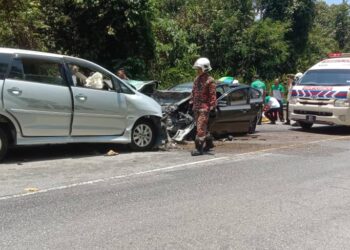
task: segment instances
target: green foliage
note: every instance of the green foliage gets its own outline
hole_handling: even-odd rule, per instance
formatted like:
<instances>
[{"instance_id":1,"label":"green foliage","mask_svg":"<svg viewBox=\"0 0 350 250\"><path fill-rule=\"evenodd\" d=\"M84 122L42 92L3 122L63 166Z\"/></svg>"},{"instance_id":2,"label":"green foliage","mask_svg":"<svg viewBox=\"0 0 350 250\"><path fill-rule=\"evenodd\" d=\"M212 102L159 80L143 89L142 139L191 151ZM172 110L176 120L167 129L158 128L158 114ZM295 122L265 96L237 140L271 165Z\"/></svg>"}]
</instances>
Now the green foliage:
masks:
<instances>
[{"instance_id":1,"label":"green foliage","mask_svg":"<svg viewBox=\"0 0 350 250\"><path fill-rule=\"evenodd\" d=\"M247 69L244 73L245 79L251 79L254 74L258 74L265 79L272 79L283 72L284 65L289 57L289 45L284 39L285 34L289 31L289 25L278 21L274 21L270 19L266 19L255 22L252 26L247 29L243 35L243 39L245 42L241 47L242 58L244 58L242 66L243 69Z\"/></svg>"},{"instance_id":2,"label":"green foliage","mask_svg":"<svg viewBox=\"0 0 350 250\"><path fill-rule=\"evenodd\" d=\"M106 1L98 0L61 0L57 1L45 0L41 0L43 7L43 11L46 17L45 21L51 28L48 33L51 42L49 45L51 49L65 53L80 56L94 61L114 69L125 65L126 61L130 62L130 58L137 58L137 62L133 66L138 65L140 61L147 66L154 57L154 41L151 29L151 10L147 0L110 0ZM135 75L141 75L147 73L146 67L137 67L131 69Z\"/></svg>"},{"instance_id":3,"label":"green foliage","mask_svg":"<svg viewBox=\"0 0 350 250\"><path fill-rule=\"evenodd\" d=\"M113 71L120 67L125 67L130 76L135 79L151 78L161 80L164 88L177 83L193 80L195 74L192 66L197 57L204 56L210 58L214 70L212 74L216 77L230 75L250 82L252 75L259 73L264 80L268 81L279 76L305 70L332 51L350 51L350 29L349 4L345 2L339 5L328 5L321 0L166 0L0 0L0 46L49 51L78 56L94 61L105 66Z\"/></svg>"},{"instance_id":4,"label":"green foliage","mask_svg":"<svg viewBox=\"0 0 350 250\"><path fill-rule=\"evenodd\" d=\"M301 0L297 1L293 1L290 7L291 17L291 31L288 35L288 40L292 42L294 52L298 54L302 54L306 47L308 41L308 37L309 33L312 28L315 14L315 0Z\"/></svg>"},{"instance_id":5,"label":"green foliage","mask_svg":"<svg viewBox=\"0 0 350 250\"><path fill-rule=\"evenodd\" d=\"M291 2L290 0L262 0L260 1L259 2L259 8L262 13L262 16L264 19L269 18L273 20L284 21L289 19L289 10Z\"/></svg>"},{"instance_id":6,"label":"green foliage","mask_svg":"<svg viewBox=\"0 0 350 250\"><path fill-rule=\"evenodd\" d=\"M350 6L347 4L343 3L337 8L336 21L335 19L336 32L335 37L338 43L340 50L349 49L350 49L349 43L350 39L350 15L349 17L350 11Z\"/></svg>"},{"instance_id":7,"label":"green foliage","mask_svg":"<svg viewBox=\"0 0 350 250\"><path fill-rule=\"evenodd\" d=\"M46 50L44 43L45 36L41 34L48 28L43 21L43 16L41 12L40 0L0 0L0 46L7 47L11 47L27 49Z\"/></svg>"},{"instance_id":8,"label":"green foliage","mask_svg":"<svg viewBox=\"0 0 350 250\"><path fill-rule=\"evenodd\" d=\"M334 52L339 51L339 47L335 38L335 18L337 11L337 7L333 6L328 6L325 2L320 2L316 4L315 13L315 20L312 29L309 33L305 50L296 60L296 71L303 71L307 70L310 66L324 58L329 52Z\"/></svg>"}]
</instances>

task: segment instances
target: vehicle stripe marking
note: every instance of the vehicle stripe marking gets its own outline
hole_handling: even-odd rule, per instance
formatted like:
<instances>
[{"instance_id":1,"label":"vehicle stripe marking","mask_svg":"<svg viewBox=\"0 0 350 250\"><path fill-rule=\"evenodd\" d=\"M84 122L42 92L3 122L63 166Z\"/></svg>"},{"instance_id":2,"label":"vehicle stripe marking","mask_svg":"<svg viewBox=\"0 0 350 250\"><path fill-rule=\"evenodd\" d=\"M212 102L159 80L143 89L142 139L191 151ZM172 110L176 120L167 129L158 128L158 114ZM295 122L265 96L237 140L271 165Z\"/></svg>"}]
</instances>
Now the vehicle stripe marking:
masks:
<instances>
[{"instance_id":1,"label":"vehicle stripe marking","mask_svg":"<svg viewBox=\"0 0 350 250\"><path fill-rule=\"evenodd\" d=\"M0 201L7 200L29 196L37 195L38 194L67 189L71 188L99 183L107 182L113 180L143 175L175 169L188 166L192 166L210 162L218 161L223 160L232 160L236 162L239 161L244 160L243 156L248 156L271 151L285 149L294 148L307 145L314 144L318 144L322 142L335 141L337 140L348 139L350 136L342 136L338 137L315 141L278 147L266 149L259 150L235 155L232 157L223 157L210 159L199 161L186 163L162 168L160 168L144 171L128 174L109 177L92 180L83 182L75 183L68 185L61 186L44 189L40 190L36 192L16 194L12 195L4 196L0 197ZM266 156L266 154L261 154L258 156Z\"/></svg>"}]
</instances>

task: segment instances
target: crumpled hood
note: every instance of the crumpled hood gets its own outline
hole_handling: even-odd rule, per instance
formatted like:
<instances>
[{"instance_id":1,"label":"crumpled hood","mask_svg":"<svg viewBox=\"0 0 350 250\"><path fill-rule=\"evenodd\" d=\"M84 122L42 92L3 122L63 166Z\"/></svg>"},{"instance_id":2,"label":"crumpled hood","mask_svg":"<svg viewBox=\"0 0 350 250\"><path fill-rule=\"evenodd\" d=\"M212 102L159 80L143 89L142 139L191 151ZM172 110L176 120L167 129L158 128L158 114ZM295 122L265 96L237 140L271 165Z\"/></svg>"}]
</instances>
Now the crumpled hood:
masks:
<instances>
[{"instance_id":1,"label":"crumpled hood","mask_svg":"<svg viewBox=\"0 0 350 250\"><path fill-rule=\"evenodd\" d=\"M191 93L189 92L181 92L163 91L156 91L152 96L152 98L158 102L161 106L178 105L179 105L189 100L191 95Z\"/></svg>"},{"instance_id":2,"label":"crumpled hood","mask_svg":"<svg viewBox=\"0 0 350 250\"><path fill-rule=\"evenodd\" d=\"M146 86L152 84L157 84L157 81L153 80L147 81L131 80L126 80L127 82L128 83L136 88L136 90L140 91Z\"/></svg>"}]
</instances>

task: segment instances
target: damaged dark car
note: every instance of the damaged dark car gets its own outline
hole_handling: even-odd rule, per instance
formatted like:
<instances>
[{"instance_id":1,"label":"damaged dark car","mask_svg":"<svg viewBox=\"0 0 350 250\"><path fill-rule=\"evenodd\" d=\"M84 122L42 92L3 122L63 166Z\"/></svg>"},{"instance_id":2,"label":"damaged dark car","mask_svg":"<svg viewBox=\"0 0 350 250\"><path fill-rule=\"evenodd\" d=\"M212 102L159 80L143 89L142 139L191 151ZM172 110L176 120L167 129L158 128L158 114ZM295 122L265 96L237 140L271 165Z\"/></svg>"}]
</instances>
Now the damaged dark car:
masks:
<instances>
[{"instance_id":1,"label":"damaged dark car","mask_svg":"<svg viewBox=\"0 0 350 250\"><path fill-rule=\"evenodd\" d=\"M230 134L245 133L254 133L261 114L263 102L262 96L260 91L249 86L245 85L235 85L219 84L216 89L217 99L217 106L216 110L210 113L209 128L211 135L217 138ZM152 97L162 106L163 114L163 121L169 138L171 138L176 141L182 141L186 139L193 139L195 132L195 124L191 105L190 104L190 98L192 87L191 83L185 83L173 87L167 90L159 91L155 91Z\"/></svg>"}]
</instances>

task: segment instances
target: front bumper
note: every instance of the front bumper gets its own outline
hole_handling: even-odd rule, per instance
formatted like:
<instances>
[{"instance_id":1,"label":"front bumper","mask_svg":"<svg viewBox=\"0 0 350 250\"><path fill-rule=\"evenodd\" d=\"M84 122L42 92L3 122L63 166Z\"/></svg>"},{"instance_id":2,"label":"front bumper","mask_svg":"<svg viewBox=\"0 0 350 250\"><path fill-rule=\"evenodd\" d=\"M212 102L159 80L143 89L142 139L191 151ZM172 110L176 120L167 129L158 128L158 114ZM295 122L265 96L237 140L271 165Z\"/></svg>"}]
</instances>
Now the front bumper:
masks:
<instances>
[{"instance_id":1,"label":"front bumper","mask_svg":"<svg viewBox=\"0 0 350 250\"><path fill-rule=\"evenodd\" d=\"M343 125L350 126L350 107L336 107L333 105L320 106L316 105L311 105L295 104L289 106L290 112L290 116L291 120L309 122L317 124L339 125Z\"/></svg>"}]
</instances>

